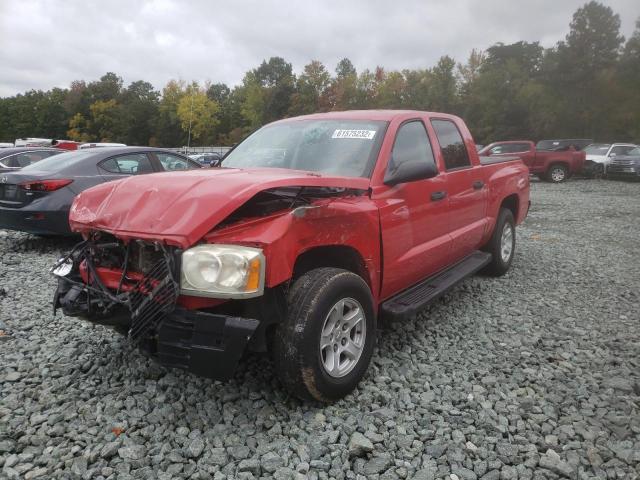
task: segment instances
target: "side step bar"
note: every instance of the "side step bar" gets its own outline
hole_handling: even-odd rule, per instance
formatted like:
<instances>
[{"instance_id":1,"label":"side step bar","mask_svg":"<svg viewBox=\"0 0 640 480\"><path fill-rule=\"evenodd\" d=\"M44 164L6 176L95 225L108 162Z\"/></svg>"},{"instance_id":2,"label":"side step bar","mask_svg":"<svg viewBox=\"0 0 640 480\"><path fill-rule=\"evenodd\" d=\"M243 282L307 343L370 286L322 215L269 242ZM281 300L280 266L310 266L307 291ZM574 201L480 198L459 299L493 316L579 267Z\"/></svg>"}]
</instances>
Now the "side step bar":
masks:
<instances>
[{"instance_id":1,"label":"side step bar","mask_svg":"<svg viewBox=\"0 0 640 480\"><path fill-rule=\"evenodd\" d=\"M443 294L449 289L467 277L472 275L488 264L492 258L490 253L476 251L448 269L409 288L384 302L381 306L381 312L383 317L390 320L404 320L413 315Z\"/></svg>"}]
</instances>

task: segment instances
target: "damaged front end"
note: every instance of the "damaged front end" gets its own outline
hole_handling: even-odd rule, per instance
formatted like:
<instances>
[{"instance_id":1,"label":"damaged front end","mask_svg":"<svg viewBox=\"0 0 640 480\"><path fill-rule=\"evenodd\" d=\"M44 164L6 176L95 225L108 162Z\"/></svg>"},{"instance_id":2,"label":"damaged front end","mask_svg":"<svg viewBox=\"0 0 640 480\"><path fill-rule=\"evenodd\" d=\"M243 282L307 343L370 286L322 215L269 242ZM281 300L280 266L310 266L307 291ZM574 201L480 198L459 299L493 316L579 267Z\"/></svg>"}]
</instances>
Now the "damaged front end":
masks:
<instances>
[{"instance_id":1,"label":"damaged front end","mask_svg":"<svg viewBox=\"0 0 640 480\"><path fill-rule=\"evenodd\" d=\"M82 318L94 323L111 326L128 337L129 341L149 352L166 366L181 368L203 376L222 380L230 377L259 322L255 320L184 309L177 306L180 293L180 263L182 250L156 242L130 240L126 244L114 236L98 232L91 235L55 264L51 271L59 279L54 298L54 312L60 308L65 315Z\"/></svg>"}]
</instances>

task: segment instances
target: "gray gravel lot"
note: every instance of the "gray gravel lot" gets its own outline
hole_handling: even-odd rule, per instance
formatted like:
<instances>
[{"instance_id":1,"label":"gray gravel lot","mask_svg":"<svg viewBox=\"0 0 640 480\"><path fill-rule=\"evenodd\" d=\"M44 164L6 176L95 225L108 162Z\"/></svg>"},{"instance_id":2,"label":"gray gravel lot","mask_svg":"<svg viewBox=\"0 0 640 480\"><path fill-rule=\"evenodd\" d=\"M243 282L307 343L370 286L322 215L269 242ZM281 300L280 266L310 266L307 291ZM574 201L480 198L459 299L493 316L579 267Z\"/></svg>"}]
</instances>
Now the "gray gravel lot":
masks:
<instances>
[{"instance_id":1,"label":"gray gravel lot","mask_svg":"<svg viewBox=\"0 0 640 480\"><path fill-rule=\"evenodd\" d=\"M0 455L0 478L168 479L278 478L467 479L640 478L640 183L577 180L561 185L533 183L530 217L518 231L517 255L511 272L501 279L473 277L413 320L382 331L370 372L353 395L329 407L304 404L285 395L264 356L249 356L232 382L224 384L161 368L127 345L126 341L112 331L52 314L51 301L55 283L46 270L74 242L39 238L0 230L0 331Z\"/></svg>"}]
</instances>

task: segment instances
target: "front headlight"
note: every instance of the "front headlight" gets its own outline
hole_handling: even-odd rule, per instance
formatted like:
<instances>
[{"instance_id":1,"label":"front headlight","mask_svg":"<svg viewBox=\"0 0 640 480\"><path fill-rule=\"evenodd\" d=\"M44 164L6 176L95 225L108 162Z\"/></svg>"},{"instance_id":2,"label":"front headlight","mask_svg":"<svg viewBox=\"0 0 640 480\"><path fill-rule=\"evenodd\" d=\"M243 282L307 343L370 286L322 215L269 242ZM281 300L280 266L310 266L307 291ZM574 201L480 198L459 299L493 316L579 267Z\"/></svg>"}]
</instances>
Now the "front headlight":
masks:
<instances>
[{"instance_id":1,"label":"front headlight","mask_svg":"<svg viewBox=\"0 0 640 480\"><path fill-rule=\"evenodd\" d=\"M246 298L262 295L264 288L265 259L261 249L234 245L222 245L209 244L197 246L182 252L181 279L181 292L186 295L220 298Z\"/></svg>"}]
</instances>

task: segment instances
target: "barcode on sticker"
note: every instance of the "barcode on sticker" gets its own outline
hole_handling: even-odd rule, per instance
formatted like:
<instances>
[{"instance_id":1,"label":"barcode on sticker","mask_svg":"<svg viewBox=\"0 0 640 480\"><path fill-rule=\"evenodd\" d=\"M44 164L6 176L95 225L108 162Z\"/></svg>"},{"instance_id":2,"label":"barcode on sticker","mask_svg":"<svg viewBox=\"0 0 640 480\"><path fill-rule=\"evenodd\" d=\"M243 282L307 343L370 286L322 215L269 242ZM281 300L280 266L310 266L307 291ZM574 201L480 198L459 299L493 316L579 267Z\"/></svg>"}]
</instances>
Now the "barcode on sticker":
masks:
<instances>
[{"instance_id":1,"label":"barcode on sticker","mask_svg":"<svg viewBox=\"0 0 640 480\"><path fill-rule=\"evenodd\" d=\"M332 138L342 138L365 139L373 139L376 133L376 130L367 130L345 129L338 129L333 132Z\"/></svg>"}]
</instances>

